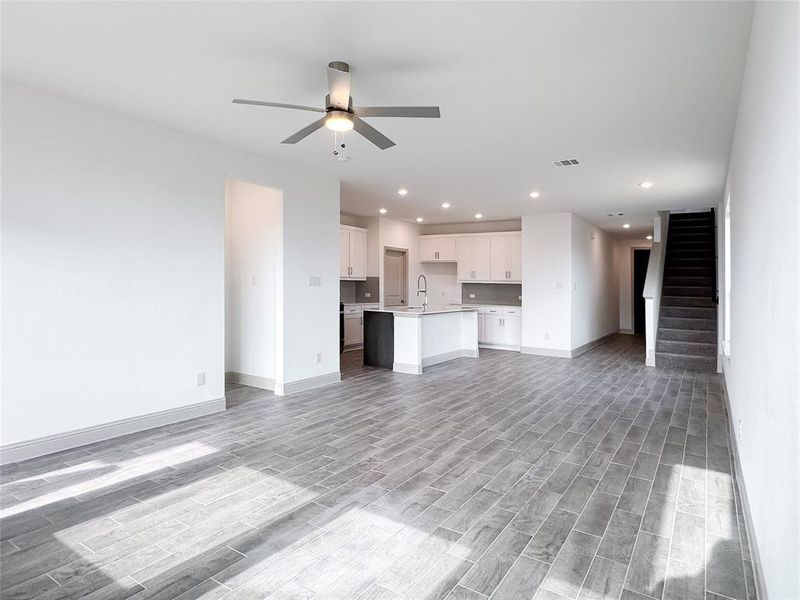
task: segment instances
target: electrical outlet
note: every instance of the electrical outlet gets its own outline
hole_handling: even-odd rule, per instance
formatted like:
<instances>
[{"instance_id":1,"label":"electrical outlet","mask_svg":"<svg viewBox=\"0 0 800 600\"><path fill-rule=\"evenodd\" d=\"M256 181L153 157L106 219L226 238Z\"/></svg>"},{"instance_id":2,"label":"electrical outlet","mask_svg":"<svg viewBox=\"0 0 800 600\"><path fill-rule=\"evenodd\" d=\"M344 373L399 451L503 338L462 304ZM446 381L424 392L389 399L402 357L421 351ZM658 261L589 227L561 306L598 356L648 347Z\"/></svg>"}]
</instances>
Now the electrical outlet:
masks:
<instances>
[{"instance_id":1,"label":"electrical outlet","mask_svg":"<svg viewBox=\"0 0 800 600\"><path fill-rule=\"evenodd\" d=\"M205 385L206 381L206 375L205 371L201 371L196 374L196 384L197 386L201 386Z\"/></svg>"},{"instance_id":2,"label":"electrical outlet","mask_svg":"<svg viewBox=\"0 0 800 600\"><path fill-rule=\"evenodd\" d=\"M558 290L562 290L564 287L563 282L556 282L555 288Z\"/></svg>"},{"instance_id":3,"label":"electrical outlet","mask_svg":"<svg viewBox=\"0 0 800 600\"><path fill-rule=\"evenodd\" d=\"M522 296L520 294L518 297L519 302L520 301L522 300Z\"/></svg>"},{"instance_id":4,"label":"electrical outlet","mask_svg":"<svg viewBox=\"0 0 800 600\"><path fill-rule=\"evenodd\" d=\"M254 275L252 275L250 284L253 286L257 285L256 284L256 276Z\"/></svg>"},{"instance_id":5,"label":"electrical outlet","mask_svg":"<svg viewBox=\"0 0 800 600\"><path fill-rule=\"evenodd\" d=\"M315 354L315 364L320 364L322 360L322 353L318 352L316 353Z\"/></svg>"},{"instance_id":6,"label":"electrical outlet","mask_svg":"<svg viewBox=\"0 0 800 600\"><path fill-rule=\"evenodd\" d=\"M369 292L365 292L364 295L366 298L370 298L371 297L371 293Z\"/></svg>"},{"instance_id":7,"label":"electrical outlet","mask_svg":"<svg viewBox=\"0 0 800 600\"><path fill-rule=\"evenodd\" d=\"M544 335L544 339L546 340L550 340L550 335L549 333L545 333Z\"/></svg>"},{"instance_id":8,"label":"electrical outlet","mask_svg":"<svg viewBox=\"0 0 800 600\"><path fill-rule=\"evenodd\" d=\"M471 299L475 299L476 296L475 293L469 293L469 298Z\"/></svg>"},{"instance_id":9,"label":"electrical outlet","mask_svg":"<svg viewBox=\"0 0 800 600\"><path fill-rule=\"evenodd\" d=\"M742 420L738 418L737 427L737 433L740 443L742 439Z\"/></svg>"},{"instance_id":10,"label":"electrical outlet","mask_svg":"<svg viewBox=\"0 0 800 600\"><path fill-rule=\"evenodd\" d=\"M311 287L320 287L321 285L321 277L319 276L310 276L312 275L308 276L308 286Z\"/></svg>"}]
</instances>

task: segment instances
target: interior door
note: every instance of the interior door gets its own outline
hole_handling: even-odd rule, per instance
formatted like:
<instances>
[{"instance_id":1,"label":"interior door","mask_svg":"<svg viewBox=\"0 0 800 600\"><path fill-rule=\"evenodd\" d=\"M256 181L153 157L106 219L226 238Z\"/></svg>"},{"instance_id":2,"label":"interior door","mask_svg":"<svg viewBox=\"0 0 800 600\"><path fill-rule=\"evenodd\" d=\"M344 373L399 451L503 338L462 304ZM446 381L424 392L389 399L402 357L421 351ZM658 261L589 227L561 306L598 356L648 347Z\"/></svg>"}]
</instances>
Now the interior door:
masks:
<instances>
[{"instance_id":1,"label":"interior door","mask_svg":"<svg viewBox=\"0 0 800 600\"><path fill-rule=\"evenodd\" d=\"M350 231L349 245L350 265L350 277L355 278L366 279L366 233L361 231Z\"/></svg>"},{"instance_id":2,"label":"interior door","mask_svg":"<svg viewBox=\"0 0 800 600\"><path fill-rule=\"evenodd\" d=\"M509 281L508 272L510 260L510 238L506 236L501 237L491 237L490 258L490 272L492 281Z\"/></svg>"},{"instance_id":3,"label":"interior door","mask_svg":"<svg viewBox=\"0 0 800 600\"><path fill-rule=\"evenodd\" d=\"M386 249L384 259L384 306L402 306L407 304L407 299L406 252L402 251Z\"/></svg>"},{"instance_id":4,"label":"interior door","mask_svg":"<svg viewBox=\"0 0 800 600\"><path fill-rule=\"evenodd\" d=\"M349 277L349 231L345 230L340 230L340 277L345 278Z\"/></svg>"},{"instance_id":5,"label":"interior door","mask_svg":"<svg viewBox=\"0 0 800 600\"><path fill-rule=\"evenodd\" d=\"M473 240L474 264L473 262L474 279L480 281L489 281L491 278L491 238L487 237L475 237Z\"/></svg>"},{"instance_id":6,"label":"interior door","mask_svg":"<svg viewBox=\"0 0 800 600\"><path fill-rule=\"evenodd\" d=\"M457 238L457 279L460 281L469 281L475 279L473 274L475 258L474 253L474 248L475 238Z\"/></svg>"},{"instance_id":7,"label":"interior door","mask_svg":"<svg viewBox=\"0 0 800 600\"><path fill-rule=\"evenodd\" d=\"M645 301L642 294L646 277L650 254L650 249L634 249L633 254L633 323L634 333L644 335L645 333Z\"/></svg>"}]
</instances>

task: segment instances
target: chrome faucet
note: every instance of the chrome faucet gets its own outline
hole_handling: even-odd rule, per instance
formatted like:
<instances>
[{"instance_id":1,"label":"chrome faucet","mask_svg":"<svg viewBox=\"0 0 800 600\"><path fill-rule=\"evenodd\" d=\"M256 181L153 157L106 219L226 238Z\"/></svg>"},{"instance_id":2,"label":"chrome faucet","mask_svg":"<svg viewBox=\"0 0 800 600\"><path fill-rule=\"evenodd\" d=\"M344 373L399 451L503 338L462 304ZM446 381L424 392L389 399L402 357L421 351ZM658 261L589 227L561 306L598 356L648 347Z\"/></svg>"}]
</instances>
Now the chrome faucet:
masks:
<instances>
[{"instance_id":1,"label":"chrome faucet","mask_svg":"<svg viewBox=\"0 0 800 600\"><path fill-rule=\"evenodd\" d=\"M427 288L427 281L425 275L421 274L418 278L417 284L418 288L417 293L418 298L420 294L423 294L423 310L427 310L428 305ZM420 287L420 281L424 281L424 288Z\"/></svg>"}]
</instances>

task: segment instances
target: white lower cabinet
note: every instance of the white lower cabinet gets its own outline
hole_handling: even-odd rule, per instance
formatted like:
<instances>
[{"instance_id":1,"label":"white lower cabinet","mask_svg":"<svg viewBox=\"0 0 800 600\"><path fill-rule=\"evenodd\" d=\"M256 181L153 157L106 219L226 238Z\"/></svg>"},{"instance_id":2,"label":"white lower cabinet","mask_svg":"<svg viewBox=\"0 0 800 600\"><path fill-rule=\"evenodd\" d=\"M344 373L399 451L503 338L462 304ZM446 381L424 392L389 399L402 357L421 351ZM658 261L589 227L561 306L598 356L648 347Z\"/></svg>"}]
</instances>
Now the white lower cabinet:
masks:
<instances>
[{"instance_id":1,"label":"white lower cabinet","mask_svg":"<svg viewBox=\"0 0 800 600\"><path fill-rule=\"evenodd\" d=\"M517 307L499 307L481 306L479 310L479 343L489 346L494 346L517 349L521 346L521 309Z\"/></svg>"}]
</instances>

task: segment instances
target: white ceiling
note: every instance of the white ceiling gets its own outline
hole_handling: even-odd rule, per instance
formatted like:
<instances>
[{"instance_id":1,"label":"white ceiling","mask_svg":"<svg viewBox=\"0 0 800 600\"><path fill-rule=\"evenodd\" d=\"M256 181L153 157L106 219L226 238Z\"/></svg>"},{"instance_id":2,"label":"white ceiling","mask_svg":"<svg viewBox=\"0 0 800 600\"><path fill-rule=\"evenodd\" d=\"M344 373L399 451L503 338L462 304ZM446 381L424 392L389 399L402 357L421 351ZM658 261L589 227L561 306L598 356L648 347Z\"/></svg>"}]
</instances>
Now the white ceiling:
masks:
<instances>
[{"instance_id":1,"label":"white ceiling","mask_svg":"<svg viewBox=\"0 0 800 600\"><path fill-rule=\"evenodd\" d=\"M383 205L394 218L424 217L426 223L468 221L479 210L487 221L540 212L572 211L624 238L648 233L656 209L706 208L718 202L723 192L752 9L750 2L674 2L412 3L244 3L150 2L2 3L2 75L42 88L103 105L181 130L324 171L342 178L342 210L353 214L372 215ZM398 145L383 152L352 133L347 139L352 159L344 164L332 158L333 134L325 128L293 147L279 141L314 120L314 113L233 105L230 99L237 97L322 106L326 89L326 64L333 59L351 63L355 105L441 105L442 119L369 119ZM579 158L581 166L556 170L552 159ZM655 186L645 192L637 183L651 179ZM395 194L401 185L411 191L404 199ZM527 196L534 188L543 194L537 201ZM447 212L438 206L445 200L453 205ZM620 228L622 221L634 224L628 232Z\"/></svg>"}]
</instances>

